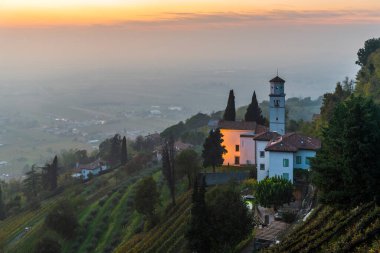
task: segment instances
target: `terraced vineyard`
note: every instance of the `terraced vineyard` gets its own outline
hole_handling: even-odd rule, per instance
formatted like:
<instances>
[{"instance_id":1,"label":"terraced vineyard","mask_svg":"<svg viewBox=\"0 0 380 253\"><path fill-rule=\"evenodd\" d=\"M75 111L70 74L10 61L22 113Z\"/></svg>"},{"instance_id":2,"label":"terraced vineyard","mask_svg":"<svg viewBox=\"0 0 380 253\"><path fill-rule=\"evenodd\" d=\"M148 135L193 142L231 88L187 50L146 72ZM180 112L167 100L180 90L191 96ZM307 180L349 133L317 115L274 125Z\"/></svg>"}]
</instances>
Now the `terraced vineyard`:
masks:
<instances>
[{"instance_id":1,"label":"terraced vineyard","mask_svg":"<svg viewBox=\"0 0 380 253\"><path fill-rule=\"evenodd\" d=\"M53 197L41 202L41 207L35 210L29 210L18 215L0 222L0 252L19 253L32 252L38 240L48 234L60 241L64 252L112 252L115 247L120 243L122 238L127 238L133 235L137 227L141 226L141 216L134 211L132 198L134 194L134 186L140 178L155 172L156 168L150 168L142 171L122 182L115 182L113 173L103 175L85 184L79 184L67 186L65 190ZM63 199L68 199L73 200L77 208L80 228L74 240L69 241L60 239L60 237L53 232L45 228L44 221L47 214ZM27 227L31 228L28 230L24 229Z\"/></svg>"},{"instance_id":2,"label":"terraced vineyard","mask_svg":"<svg viewBox=\"0 0 380 253\"><path fill-rule=\"evenodd\" d=\"M339 210L335 208L327 206L320 206L316 208L306 222L295 227L282 241L279 245L265 250L264 252L301 252L336 252L340 253L347 252L379 252L380 246L380 207L377 207L371 202L349 210Z\"/></svg>"},{"instance_id":3,"label":"terraced vineyard","mask_svg":"<svg viewBox=\"0 0 380 253\"><path fill-rule=\"evenodd\" d=\"M124 237L123 243L117 248L115 252L120 253L138 253L142 252L147 253L157 253L155 252L170 253L185 252L186 244L184 236L187 222L190 217L191 201L191 192L186 192L178 198L176 206L169 208L159 224L147 232L138 234L129 239Z\"/></svg>"}]
</instances>

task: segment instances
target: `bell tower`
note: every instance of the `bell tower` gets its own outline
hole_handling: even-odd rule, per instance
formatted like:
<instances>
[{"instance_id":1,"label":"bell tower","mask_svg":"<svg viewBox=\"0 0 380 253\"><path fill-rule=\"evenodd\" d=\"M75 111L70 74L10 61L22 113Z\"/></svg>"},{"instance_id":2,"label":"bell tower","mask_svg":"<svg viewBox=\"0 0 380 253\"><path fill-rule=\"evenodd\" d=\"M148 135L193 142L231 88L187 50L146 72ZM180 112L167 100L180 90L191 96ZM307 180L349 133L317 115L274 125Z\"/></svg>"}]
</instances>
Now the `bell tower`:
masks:
<instances>
[{"instance_id":1,"label":"bell tower","mask_svg":"<svg viewBox=\"0 0 380 253\"><path fill-rule=\"evenodd\" d=\"M276 77L270 80L270 86L269 103L270 101L269 110L269 125L270 131L283 135L285 134L285 98L284 87L285 81L277 75Z\"/></svg>"}]
</instances>

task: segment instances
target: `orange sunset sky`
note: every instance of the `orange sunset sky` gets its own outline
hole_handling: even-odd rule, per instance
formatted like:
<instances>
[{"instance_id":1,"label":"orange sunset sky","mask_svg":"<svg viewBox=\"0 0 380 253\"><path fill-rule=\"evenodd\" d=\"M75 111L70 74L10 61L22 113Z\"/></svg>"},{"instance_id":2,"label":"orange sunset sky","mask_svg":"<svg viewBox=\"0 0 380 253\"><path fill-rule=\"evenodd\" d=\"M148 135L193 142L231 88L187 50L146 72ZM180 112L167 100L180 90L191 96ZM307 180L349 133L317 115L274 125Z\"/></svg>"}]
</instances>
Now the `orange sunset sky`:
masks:
<instances>
[{"instance_id":1,"label":"orange sunset sky","mask_svg":"<svg viewBox=\"0 0 380 253\"><path fill-rule=\"evenodd\" d=\"M201 0L81 0L0 0L0 26L34 26L69 25L114 24L126 22L146 22L181 19L191 18L207 15L222 15L229 14L251 16L259 16L261 20L302 20L302 22L330 23L364 23L380 23L380 0L294 0L290 1L270 0Z\"/></svg>"}]
</instances>

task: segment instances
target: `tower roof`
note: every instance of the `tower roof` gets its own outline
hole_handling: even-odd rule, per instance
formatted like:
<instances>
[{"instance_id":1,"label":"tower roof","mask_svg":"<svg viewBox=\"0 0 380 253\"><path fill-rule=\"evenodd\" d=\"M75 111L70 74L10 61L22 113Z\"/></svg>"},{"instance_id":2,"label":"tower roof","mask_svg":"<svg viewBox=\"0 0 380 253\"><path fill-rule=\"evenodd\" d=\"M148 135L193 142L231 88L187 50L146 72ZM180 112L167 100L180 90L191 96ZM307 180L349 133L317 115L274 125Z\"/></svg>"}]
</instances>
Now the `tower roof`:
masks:
<instances>
[{"instance_id":1,"label":"tower roof","mask_svg":"<svg viewBox=\"0 0 380 253\"><path fill-rule=\"evenodd\" d=\"M285 80L284 80L277 75L277 76L270 80L270 83L273 83L271 82L276 83L285 83Z\"/></svg>"}]
</instances>

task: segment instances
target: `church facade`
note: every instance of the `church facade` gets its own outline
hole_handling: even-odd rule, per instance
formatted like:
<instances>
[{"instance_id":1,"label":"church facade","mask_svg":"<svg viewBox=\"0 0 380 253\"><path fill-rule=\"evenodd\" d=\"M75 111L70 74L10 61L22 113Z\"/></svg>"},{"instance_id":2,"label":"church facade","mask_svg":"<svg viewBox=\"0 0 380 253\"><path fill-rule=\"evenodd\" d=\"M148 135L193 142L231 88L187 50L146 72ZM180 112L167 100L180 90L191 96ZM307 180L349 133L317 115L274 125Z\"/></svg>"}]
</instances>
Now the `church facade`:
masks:
<instances>
[{"instance_id":1,"label":"church facade","mask_svg":"<svg viewBox=\"0 0 380 253\"><path fill-rule=\"evenodd\" d=\"M224 165L237 166L252 165L256 165L257 169L257 180L260 181L268 177L280 176L293 182L293 173L294 169L310 169L310 158L314 157L321 144L318 139L297 133L286 133L285 128L285 80L277 76L270 80L269 109L269 128L255 122L235 121L229 121L219 120L218 127L223 135L223 144L228 152L224 156Z\"/></svg>"}]
</instances>

